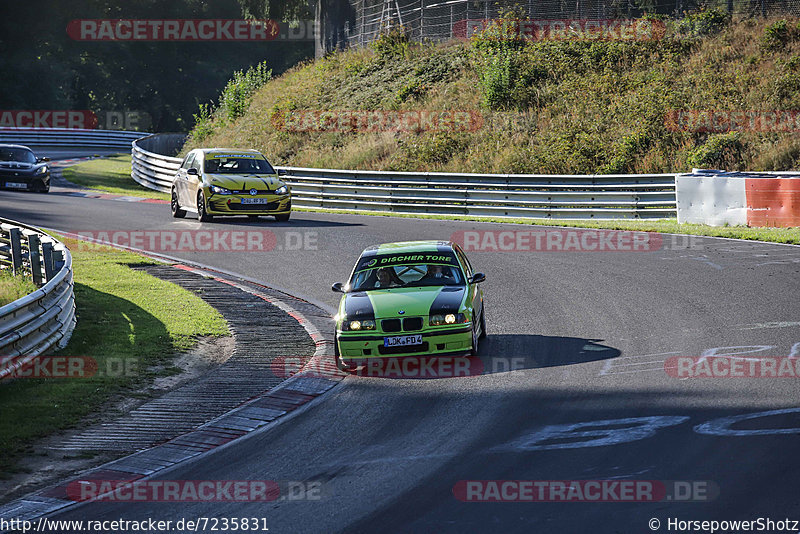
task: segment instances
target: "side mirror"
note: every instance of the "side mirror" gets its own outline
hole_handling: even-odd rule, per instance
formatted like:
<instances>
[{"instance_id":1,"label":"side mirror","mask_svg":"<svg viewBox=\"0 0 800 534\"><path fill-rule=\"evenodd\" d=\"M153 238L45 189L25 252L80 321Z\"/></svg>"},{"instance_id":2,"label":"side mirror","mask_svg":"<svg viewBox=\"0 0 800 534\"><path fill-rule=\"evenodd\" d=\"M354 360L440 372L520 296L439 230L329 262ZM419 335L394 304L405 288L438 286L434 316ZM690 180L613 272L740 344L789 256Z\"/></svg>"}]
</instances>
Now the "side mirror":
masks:
<instances>
[{"instance_id":1,"label":"side mirror","mask_svg":"<svg viewBox=\"0 0 800 534\"><path fill-rule=\"evenodd\" d=\"M345 293L343 286L342 282L338 282L333 284L331 288L333 292Z\"/></svg>"},{"instance_id":2,"label":"side mirror","mask_svg":"<svg viewBox=\"0 0 800 534\"><path fill-rule=\"evenodd\" d=\"M484 273L478 272L479 273L474 273L474 275L470 278L469 282L472 283L479 283L484 282L486 278Z\"/></svg>"},{"instance_id":3,"label":"side mirror","mask_svg":"<svg viewBox=\"0 0 800 534\"><path fill-rule=\"evenodd\" d=\"M289 174L288 173L288 171L286 169L278 168L277 170L277 174L281 176Z\"/></svg>"},{"instance_id":4,"label":"side mirror","mask_svg":"<svg viewBox=\"0 0 800 534\"><path fill-rule=\"evenodd\" d=\"M50 158L45 156L43 157L41 157L37 158L37 162L49 162L50 160Z\"/></svg>"},{"instance_id":5,"label":"side mirror","mask_svg":"<svg viewBox=\"0 0 800 534\"><path fill-rule=\"evenodd\" d=\"M195 168L189 168L187 171L187 175L197 176L199 175L199 171Z\"/></svg>"}]
</instances>

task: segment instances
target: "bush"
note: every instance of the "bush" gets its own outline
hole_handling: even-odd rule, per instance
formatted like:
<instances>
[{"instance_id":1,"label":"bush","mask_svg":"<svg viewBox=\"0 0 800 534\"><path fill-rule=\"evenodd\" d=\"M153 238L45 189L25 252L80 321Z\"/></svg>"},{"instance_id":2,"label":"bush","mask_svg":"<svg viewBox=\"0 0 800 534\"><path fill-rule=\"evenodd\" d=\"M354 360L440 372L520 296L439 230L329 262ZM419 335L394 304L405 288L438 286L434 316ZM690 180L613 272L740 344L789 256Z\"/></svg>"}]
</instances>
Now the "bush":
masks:
<instances>
[{"instance_id":1,"label":"bush","mask_svg":"<svg viewBox=\"0 0 800 534\"><path fill-rule=\"evenodd\" d=\"M712 8L710 9L703 9L689 14L681 21L677 25L678 32L681 33L699 37L715 35L727 28L731 21L731 14L720 8Z\"/></svg>"},{"instance_id":2,"label":"bush","mask_svg":"<svg viewBox=\"0 0 800 534\"><path fill-rule=\"evenodd\" d=\"M411 44L410 36L407 30L402 26L388 26L381 34L378 38L370 44L371 47L381 59L389 59L393 57L404 57L408 54Z\"/></svg>"},{"instance_id":3,"label":"bush","mask_svg":"<svg viewBox=\"0 0 800 534\"><path fill-rule=\"evenodd\" d=\"M722 134L718 134L709 136L705 143L690 152L687 161L689 166L695 168L711 168L729 170L735 170L739 168L743 159L745 149L745 145L739 132L729 132Z\"/></svg>"},{"instance_id":4,"label":"bush","mask_svg":"<svg viewBox=\"0 0 800 534\"><path fill-rule=\"evenodd\" d=\"M782 19L766 27L761 40L761 46L767 51L775 51L783 49L786 45L800 37L800 24L794 27L790 26L787 20Z\"/></svg>"},{"instance_id":5,"label":"bush","mask_svg":"<svg viewBox=\"0 0 800 534\"><path fill-rule=\"evenodd\" d=\"M208 137L213 134L215 130L213 124L213 107L209 104L200 104L198 113L193 115L195 122L191 135L194 140L201 142Z\"/></svg>"},{"instance_id":6,"label":"bush","mask_svg":"<svg viewBox=\"0 0 800 534\"><path fill-rule=\"evenodd\" d=\"M230 120L234 120L244 115L249 106L251 96L272 77L272 70L267 68L266 62L262 62L255 66L250 68L246 72L240 71L236 71L233 77L228 83L222 92L220 99L220 108L226 117Z\"/></svg>"}]
</instances>

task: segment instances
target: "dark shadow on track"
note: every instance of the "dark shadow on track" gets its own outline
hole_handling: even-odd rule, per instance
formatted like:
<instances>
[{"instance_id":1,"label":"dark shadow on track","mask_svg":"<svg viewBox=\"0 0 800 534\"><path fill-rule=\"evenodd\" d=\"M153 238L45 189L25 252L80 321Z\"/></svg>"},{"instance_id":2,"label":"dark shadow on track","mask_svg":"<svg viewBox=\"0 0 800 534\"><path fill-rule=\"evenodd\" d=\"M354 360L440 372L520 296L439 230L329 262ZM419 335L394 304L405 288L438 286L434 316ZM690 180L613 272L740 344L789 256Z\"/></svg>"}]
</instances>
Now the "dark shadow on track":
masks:
<instances>
[{"instance_id":1,"label":"dark shadow on track","mask_svg":"<svg viewBox=\"0 0 800 534\"><path fill-rule=\"evenodd\" d=\"M540 368L578 364L618 357L622 353L618 349L600 344L602 340L594 339L518 334L488 335L479 346L478 357L417 355L400 357L382 357L360 360L357 367L347 373L355 377L401 379L427 379L462 378Z\"/></svg>"}]
</instances>

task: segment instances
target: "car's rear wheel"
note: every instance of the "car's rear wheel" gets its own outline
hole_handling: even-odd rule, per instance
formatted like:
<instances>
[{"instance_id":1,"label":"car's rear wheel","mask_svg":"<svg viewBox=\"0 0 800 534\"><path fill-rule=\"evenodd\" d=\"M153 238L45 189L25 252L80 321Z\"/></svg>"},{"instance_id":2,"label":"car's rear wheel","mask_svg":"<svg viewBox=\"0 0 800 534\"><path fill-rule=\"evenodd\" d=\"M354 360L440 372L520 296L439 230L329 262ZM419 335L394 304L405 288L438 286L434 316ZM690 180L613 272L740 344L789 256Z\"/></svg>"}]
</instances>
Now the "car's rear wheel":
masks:
<instances>
[{"instance_id":1,"label":"car's rear wheel","mask_svg":"<svg viewBox=\"0 0 800 534\"><path fill-rule=\"evenodd\" d=\"M200 191L197 197L197 202L198 220L201 222L207 222L212 221L213 217L207 213L206 204L204 193Z\"/></svg>"},{"instance_id":2,"label":"car's rear wheel","mask_svg":"<svg viewBox=\"0 0 800 534\"><path fill-rule=\"evenodd\" d=\"M275 215L275 217L276 221L281 222L287 222L290 218L291 213L289 213L285 214Z\"/></svg>"},{"instance_id":3,"label":"car's rear wheel","mask_svg":"<svg viewBox=\"0 0 800 534\"><path fill-rule=\"evenodd\" d=\"M186 215L186 211L180 208L180 205L178 199L176 190L172 187L171 194L171 210L173 218L182 218Z\"/></svg>"}]
</instances>

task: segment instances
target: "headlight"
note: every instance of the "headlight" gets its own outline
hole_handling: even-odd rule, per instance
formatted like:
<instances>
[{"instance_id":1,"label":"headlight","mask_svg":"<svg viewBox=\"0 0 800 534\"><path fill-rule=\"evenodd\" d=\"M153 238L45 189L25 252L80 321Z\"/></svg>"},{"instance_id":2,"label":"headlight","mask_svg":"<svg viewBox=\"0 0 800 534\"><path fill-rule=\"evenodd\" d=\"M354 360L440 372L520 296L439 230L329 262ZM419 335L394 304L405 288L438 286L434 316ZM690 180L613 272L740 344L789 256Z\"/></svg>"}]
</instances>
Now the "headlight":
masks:
<instances>
[{"instance_id":1,"label":"headlight","mask_svg":"<svg viewBox=\"0 0 800 534\"><path fill-rule=\"evenodd\" d=\"M348 331L371 330L375 330L375 320L366 320L355 320L351 321L345 320L342 324L342 330Z\"/></svg>"},{"instance_id":2,"label":"headlight","mask_svg":"<svg viewBox=\"0 0 800 534\"><path fill-rule=\"evenodd\" d=\"M37 169L35 173L37 175L42 174L46 174L48 170L48 169L46 165Z\"/></svg>"},{"instance_id":3,"label":"headlight","mask_svg":"<svg viewBox=\"0 0 800 534\"><path fill-rule=\"evenodd\" d=\"M282 186L275 190L275 194L279 195L283 195L288 193L288 187L285 185Z\"/></svg>"},{"instance_id":4,"label":"headlight","mask_svg":"<svg viewBox=\"0 0 800 534\"><path fill-rule=\"evenodd\" d=\"M466 323L467 321L465 314L461 313L456 314L450 314L442 315L444 314L430 315L429 322L431 326L436 326L453 324L460 323Z\"/></svg>"},{"instance_id":5,"label":"headlight","mask_svg":"<svg viewBox=\"0 0 800 534\"><path fill-rule=\"evenodd\" d=\"M223 195L229 195L233 193L228 189L212 185L211 184L210 188L211 192Z\"/></svg>"}]
</instances>

